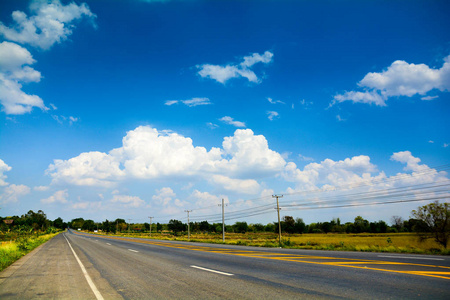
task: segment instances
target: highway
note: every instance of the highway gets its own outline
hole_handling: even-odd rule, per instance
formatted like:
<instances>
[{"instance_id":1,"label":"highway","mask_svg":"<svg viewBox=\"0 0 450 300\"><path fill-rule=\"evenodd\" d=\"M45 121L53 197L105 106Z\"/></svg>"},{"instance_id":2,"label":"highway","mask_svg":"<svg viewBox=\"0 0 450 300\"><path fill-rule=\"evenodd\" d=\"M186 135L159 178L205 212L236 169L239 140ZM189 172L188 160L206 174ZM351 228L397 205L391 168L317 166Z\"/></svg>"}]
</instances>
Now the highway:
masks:
<instances>
[{"instance_id":1,"label":"highway","mask_svg":"<svg viewBox=\"0 0 450 300\"><path fill-rule=\"evenodd\" d=\"M69 231L54 238L0 273L0 299L198 299L401 299L450 299L450 258L446 256L435 256L377 253L341 252L279 249L164 241L158 240L108 237Z\"/></svg>"}]
</instances>

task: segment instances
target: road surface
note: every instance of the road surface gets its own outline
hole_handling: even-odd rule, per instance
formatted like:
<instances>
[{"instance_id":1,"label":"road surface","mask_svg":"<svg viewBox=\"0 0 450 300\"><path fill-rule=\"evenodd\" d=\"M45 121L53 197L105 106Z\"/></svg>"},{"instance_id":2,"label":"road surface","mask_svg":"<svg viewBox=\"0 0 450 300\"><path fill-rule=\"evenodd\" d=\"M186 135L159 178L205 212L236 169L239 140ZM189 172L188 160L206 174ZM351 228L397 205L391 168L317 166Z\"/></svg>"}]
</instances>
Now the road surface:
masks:
<instances>
[{"instance_id":1,"label":"road surface","mask_svg":"<svg viewBox=\"0 0 450 300\"><path fill-rule=\"evenodd\" d=\"M0 273L0 299L213 299L371 299L450 299L450 258L445 256L427 256L417 255L297 250L232 246L162 241L146 239L114 238L68 231L54 238Z\"/></svg>"}]
</instances>

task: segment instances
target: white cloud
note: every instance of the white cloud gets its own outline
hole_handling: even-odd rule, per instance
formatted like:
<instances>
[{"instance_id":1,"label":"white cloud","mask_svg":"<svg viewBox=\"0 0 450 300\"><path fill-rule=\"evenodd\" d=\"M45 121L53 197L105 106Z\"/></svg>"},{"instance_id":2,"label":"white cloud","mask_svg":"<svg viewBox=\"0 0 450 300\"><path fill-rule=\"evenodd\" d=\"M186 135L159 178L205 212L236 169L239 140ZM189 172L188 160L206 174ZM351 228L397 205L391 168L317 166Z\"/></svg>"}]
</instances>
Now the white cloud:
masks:
<instances>
[{"instance_id":1,"label":"white cloud","mask_svg":"<svg viewBox=\"0 0 450 300\"><path fill-rule=\"evenodd\" d=\"M270 102L269 103L273 104L277 104L277 103L281 104L285 104L286 103L280 100L273 100L273 99L269 97L266 99Z\"/></svg>"},{"instance_id":2,"label":"white cloud","mask_svg":"<svg viewBox=\"0 0 450 300\"><path fill-rule=\"evenodd\" d=\"M112 150L108 153L94 152L83 153L76 157L66 160L55 160L46 171L53 179L52 184L67 183L77 185L113 186L115 182L133 178L148 179L178 179L182 178L186 179L205 180L214 184L222 182L230 189L234 186L244 185L248 191L257 186L256 182L244 181L256 177L272 176L281 171L286 163L280 154L269 149L267 141L263 135L255 135L251 129L236 130L234 136L224 138L221 148L212 148L208 151L203 147L194 147L191 139L172 132L159 132L155 129L147 126L141 126L127 133L123 140L122 147ZM218 177L213 181L209 181L213 175L220 175L225 177ZM243 180L242 182L232 181L235 179Z\"/></svg>"},{"instance_id":3,"label":"white cloud","mask_svg":"<svg viewBox=\"0 0 450 300\"><path fill-rule=\"evenodd\" d=\"M300 160L305 161L314 161L314 158L305 156L301 154L298 155L298 156Z\"/></svg>"},{"instance_id":4,"label":"white cloud","mask_svg":"<svg viewBox=\"0 0 450 300\"><path fill-rule=\"evenodd\" d=\"M22 91L22 84L30 82L39 82L41 77L41 73L26 65L33 64L35 61L28 50L14 43L4 41L0 45L0 101L6 114L22 114L30 112L35 107L41 108L43 110L48 110L41 98L35 95L29 95Z\"/></svg>"},{"instance_id":5,"label":"white cloud","mask_svg":"<svg viewBox=\"0 0 450 300\"><path fill-rule=\"evenodd\" d=\"M41 192L49 190L51 188L48 186L35 186L33 189L33 190Z\"/></svg>"},{"instance_id":6,"label":"white cloud","mask_svg":"<svg viewBox=\"0 0 450 300\"><path fill-rule=\"evenodd\" d=\"M445 148L446 148L450 145L448 143L444 143L443 146Z\"/></svg>"},{"instance_id":7,"label":"white cloud","mask_svg":"<svg viewBox=\"0 0 450 300\"><path fill-rule=\"evenodd\" d=\"M0 196L0 203L4 204L9 203L13 203L17 202L19 198L26 195L30 193L30 188L24 185L20 185L10 184L5 187L3 192Z\"/></svg>"},{"instance_id":8,"label":"white cloud","mask_svg":"<svg viewBox=\"0 0 450 300\"><path fill-rule=\"evenodd\" d=\"M363 92L355 91L348 91L343 94L339 94L335 96L332 105L337 102L351 101L355 103L359 103L374 104L378 106L386 106L385 99L386 101L385 97L381 96L381 95L374 91L367 91Z\"/></svg>"},{"instance_id":9,"label":"white cloud","mask_svg":"<svg viewBox=\"0 0 450 300\"><path fill-rule=\"evenodd\" d=\"M439 96L424 96L426 97L422 97L421 100L426 100L424 101L433 100L439 98Z\"/></svg>"},{"instance_id":10,"label":"white cloud","mask_svg":"<svg viewBox=\"0 0 450 300\"><path fill-rule=\"evenodd\" d=\"M57 202L63 204L68 203L68 200L67 200L69 196L67 189L63 190L60 190L56 192L51 196L49 198L43 199L42 198L41 203L46 204L52 204Z\"/></svg>"},{"instance_id":11,"label":"white cloud","mask_svg":"<svg viewBox=\"0 0 450 300\"><path fill-rule=\"evenodd\" d=\"M111 200L112 203L117 203L129 208L136 208L141 207L145 204L144 200L143 200L136 196L122 195L114 195L112 199Z\"/></svg>"},{"instance_id":12,"label":"white cloud","mask_svg":"<svg viewBox=\"0 0 450 300\"><path fill-rule=\"evenodd\" d=\"M256 180L252 179L233 179L226 176L220 175L213 175L211 179L214 184L218 185L226 190L245 194L257 194L260 189L260 186Z\"/></svg>"},{"instance_id":13,"label":"white cloud","mask_svg":"<svg viewBox=\"0 0 450 300\"><path fill-rule=\"evenodd\" d=\"M176 100L169 100L165 102L165 105L170 106L178 103L180 101Z\"/></svg>"},{"instance_id":14,"label":"white cloud","mask_svg":"<svg viewBox=\"0 0 450 300\"><path fill-rule=\"evenodd\" d=\"M159 190L157 190L157 194L153 196L152 195L152 200L157 201L155 202L161 205L166 206L172 202L175 199L176 195L172 189L168 187L164 187Z\"/></svg>"},{"instance_id":15,"label":"white cloud","mask_svg":"<svg viewBox=\"0 0 450 300\"><path fill-rule=\"evenodd\" d=\"M0 159L0 186L5 186L9 184L4 180L8 177L3 173L10 171L12 168L6 164L3 160Z\"/></svg>"},{"instance_id":16,"label":"white cloud","mask_svg":"<svg viewBox=\"0 0 450 300\"><path fill-rule=\"evenodd\" d=\"M46 173L51 175L53 179L53 183L63 183L63 182L76 185L95 186L104 186L108 187L114 185L115 181L124 176L124 172L119 167L119 161L116 160L114 156L99 152L88 152L67 160L54 159L54 163L50 165L46 172Z\"/></svg>"},{"instance_id":17,"label":"white cloud","mask_svg":"<svg viewBox=\"0 0 450 300\"><path fill-rule=\"evenodd\" d=\"M350 101L357 103L372 103L379 106L386 106L385 102L388 98L396 96L402 96L411 97L418 94L423 96L421 100L433 100L438 96L424 96L429 92L435 89L442 91L450 91L450 56L446 56L443 66L439 69L435 69L423 64L411 64L401 60L394 61L386 70L379 73L375 72L368 73L357 85L366 90L364 92L352 91L336 95L331 105L337 102Z\"/></svg>"},{"instance_id":18,"label":"white cloud","mask_svg":"<svg viewBox=\"0 0 450 300\"><path fill-rule=\"evenodd\" d=\"M182 103L189 107L193 107L201 105L208 105L212 104L209 98L191 98L193 99L185 100L169 100L165 102L165 105L170 106L181 102Z\"/></svg>"},{"instance_id":19,"label":"white cloud","mask_svg":"<svg viewBox=\"0 0 450 300\"><path fill-rule=\"evenodd\" d=\"M59 0L54 0L49 3L46 1L36 1L29 7L33 15L29 17L22 11L13 11L12 16L14 23L10 28L0 22L0 35L3 35L5 39L24 44L28 44L45 50L50 48L56 43L60 43L68 38L72 33L74 27L73 22L86 16L92 20L97 16L90 11L86 3L83 3L79 6L73 2L67 5L63 5Z\"/></svg>"},{"instance_id":20,"label":"white cloud","mask_svg":"<svg viewBox=\"0 0 450 300\"><path fill-rule=\"evenodd\" d=\"M232 125L236 127L246 127L245 123L240 121L236 121L232 118L228 116L225 116L220 119L219 120L229 125Z\"/></svg>"},{"instance_id":21,"label":"white cloud","mask_svg":"<svg viewBox=\"0 0 450 300\"><path fill-rule=\"evenodd\" d=\"M269 111L267 112L268 118L270 121L274 120L274 119L279 117L279 113L275 111Z\"/></svg>"},{"instance_id":22,"label":"white cloud","mask_svg":"<svg viewBox=\"0 0 450 300\"><path fill-rule=\"evenodd\" d=\"M227 81L232 78L244 77L251 82L258 83L261 81L254 72L250 68L257 63L269 64L272 60L273 54L267 50L263 55L257 53L253 53L252 55L244 57L244 61L239 64L222 66L218 65L205 64L201 65L197 65L197 68L201 70L197 73L203 78L210 78L215 80L223 84Z\"/></svg>"},{"instance_id":23,"label":"white cloud","mask_svg":"<svg viewBox=\"0 0 450 300\"><path fill-rule=\"evenodd\" d=\"M303 170L298 169L295 163L290 162L286 166L283 176L286 180L296 183L296 190L288 189L288 192L292 192L318 189L327 190L334 190L336 186L349 188L367 185L365 189L367 190L391 188L400 186L439 182L447 179L446 172L439 172L431 168L424 164L420 164L420 159L412 155L410 151L403 151L395 153L391 156L391 160L400 162L406 165L403 170L410 173L401 173L388 177L383 171L379 172L376 166L371 163L368 156L361 155L339 161L334 161L330 159L326 159L320 163L311 163L305 166Z\"/></svg>"},{"instance_id":24,"label":"white cloud","mask_svg":"<svg viewBox=\"0 0 450 300\"><path fill-rule=\"evenodd\" d=\"M376 166L371 163L368 156L361 155L339 161L334 161L330 159L326 159L319 163L311 163L305 166L303 170L298 169L295 163L291 162L286 165L284 176L285 180L296 182L299 186L312 189L324 185L338 185L359 183L371 177L371 173L377 172Z\"/></svg>"}]
</instances>

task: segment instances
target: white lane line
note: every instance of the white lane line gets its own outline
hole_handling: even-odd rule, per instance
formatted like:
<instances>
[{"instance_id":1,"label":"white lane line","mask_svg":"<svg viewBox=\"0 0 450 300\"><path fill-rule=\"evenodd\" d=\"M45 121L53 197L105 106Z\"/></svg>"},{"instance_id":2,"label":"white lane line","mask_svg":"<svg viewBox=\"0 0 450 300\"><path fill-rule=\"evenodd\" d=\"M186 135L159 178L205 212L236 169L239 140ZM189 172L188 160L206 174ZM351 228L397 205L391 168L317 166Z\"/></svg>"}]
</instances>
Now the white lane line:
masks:
<instances>
[{"instance_id":1,"label":"white lane line","mask_svg":"<svg viewBox=\"0 0 450 300\"><path fill-rule=\"evenodd\" d=\"M106 243L108 245L112 245L110 243Z\"/></svg>"},{"instance_id":2,"label":"white lane line","mask_svg":"<svg viewBox=\"0 0 450 300\"><path fill-rule=\"evenodd\" d=\"M215 273L228 276L233 276L234 274L227 273L218 271L205 268L197 266L191 265L190 267L206 271Z\"/></svg>"},{"instance_id":3,"label":"white lane line","mask_svg":"<svg viewBox=\"0 0 450 300\"><path fill-rule=\"evenodd\" d=\"M138 251L131 249L127 249L130 251L138 253L140 251Z\"/></svg>"},{"instance_id":4,"label":"white lane line","mask_svg":"<svg viewBox=\"0 0 450 300\"><path fill-rule=\"evenodd\" d=\"M428 260L433 260L442 261L445 259L438 258L434 258L420 257L416 257L400 256L388 256L378 255L378 257L391 258L398 258L411 259Z\"/></svg>"},{"instance_id":5,"label":"white lane line","mask_svg":"<svg viewBox=\"0 0 450 300\"><path fill-rule=\"evenodd\" d=\"M76 259L81 268L84 275L91 289L95 295L98 300L102 300L104 299L101 294L96 287L91 278L87 272L84 266L78 257L67 238L66 238L65 234L63 235L66 240Z\"/></svg>"}]
</instances>

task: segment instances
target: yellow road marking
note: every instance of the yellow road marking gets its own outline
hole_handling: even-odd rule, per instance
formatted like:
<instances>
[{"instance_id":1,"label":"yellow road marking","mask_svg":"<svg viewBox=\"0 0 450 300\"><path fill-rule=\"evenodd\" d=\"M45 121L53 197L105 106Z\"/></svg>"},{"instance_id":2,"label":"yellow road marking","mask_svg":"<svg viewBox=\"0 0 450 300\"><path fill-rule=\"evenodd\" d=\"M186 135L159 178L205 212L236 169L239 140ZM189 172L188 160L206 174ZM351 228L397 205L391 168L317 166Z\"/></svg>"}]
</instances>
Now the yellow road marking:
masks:
<instances>
[{"instance_id":1,"label":"yellow road marking","mask_svg":"<svg viewBox=\"0 0 450 300\"><path fill-rule=\"evenodd\" d=\"M405 274L450 279L450 272L450 267L442 266L408 263L368 260L315 256L288 254L266 252L262 253L257 251L245 250L226 249L213 247L175 244L165 242L138 240L129 238L106 236L102 238L115 239L159 246L196 251L215 253L220 254L240 256L293 262L342 267L362 269ZM405 267L416 268L416 270L396 270L391 268L367 267L371 265L386 266L392 265ZM445 271L417 270L419 268L428 268L449 270Z\"/></svg>"}]
</instances>

